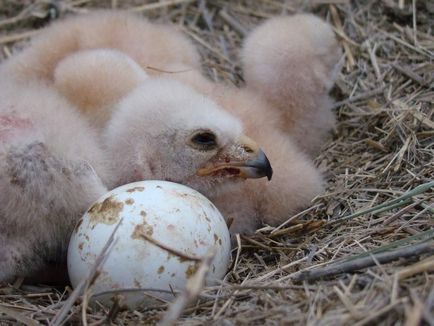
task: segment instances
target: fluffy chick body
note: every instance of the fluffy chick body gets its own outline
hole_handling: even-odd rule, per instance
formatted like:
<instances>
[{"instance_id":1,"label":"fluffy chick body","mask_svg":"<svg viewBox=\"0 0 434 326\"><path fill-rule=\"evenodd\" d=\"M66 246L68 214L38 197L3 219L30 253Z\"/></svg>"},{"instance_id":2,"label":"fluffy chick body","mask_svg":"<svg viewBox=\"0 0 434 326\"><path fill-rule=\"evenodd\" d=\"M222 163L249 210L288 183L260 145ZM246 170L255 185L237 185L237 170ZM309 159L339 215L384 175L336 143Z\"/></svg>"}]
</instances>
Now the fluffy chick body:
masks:
<instances>
[{"instance_id":1,"label":"fluffy chick body","mask_svg":"<svg viewBox=\"0 0 434 326\"><path fill-rule=\"evenodd\" d=\"M87 206L108 188L124 183L144 179L168 179L186 184L201 191L213 200L227 219L233 219L232 232L253 232L260 222L275 224L282 222L288 215L309 203L311 199L322 191L322 178L306 154L315 153L323 141L325 132L333 126L333 119L329 109L328 91L333 83L339 54L331 29L317 18L307 15L273 19L257 29L248 37L242 54L247 83L242 89L211 82L200 74L199 55L186 37L171 27L152 24L132 15L116 12L103 12L65 20L50 27L34 40L30 47L0 67L0 74L7 74L14 84L33 90L27 84L29 80L47 85L62 94L71 103L62 103L63 109L54 104L62 100L49 89L47 99L57 97L45 105L51 112L39 111L35 119L54 113L80 121L65 128L70 123L68 119L41 125L40 130L55 130L60 133L76 132L70 139L64 139L63 146L51 149L51 137L40 141L62 162L90 162L93 178L73 178L77 188L87 188L86 181L92 184L82 198L70 201L71 208L65 204L65 182L58 192L59 209L66 213L71 222L56 221L57 227L52 227L49 217L58 211L54 209L40 214L39 218L48 222L38 231L57 235L63 239L46 238L41 241L45 245L51 242L64 243L64 238L70 227ZM272 163L275 177L271 181L259 180L208 182L206 178L184 174L182 170L173 171L173 161L183 160L190 165L195 164L188 152L182 157L163 155L145 140L157 137L168 123L165 118L170 116L175 121L192 122L198 129L204 119L223 134L229 133L227 141L237 139L243 132L256 140L266 152ZM13 221L1 231L14 234L5 240L4 258L14 252L29 256L31 250L17 249L21 241L13 241L20 231L23 211L5 219ZM79 157L83 148L91 150L96 157ZM32 135L17 148L24 148L37 137ZM312 31L318 24L323 28L317 37ZM281 32L273 38L273 23ZM154 121L146 114L148 109L156 114ZM142 125L155 127L144 134ZM80 144L81 150L69 146L71 142ZM308 31L297 29L301 21ZM16 263L8 275L19 270ZM165 110L159 110L160 103L165 103ZM82 134L81 139L74 139L76 134ZM4 149L4 155L9 155L10 150ZM172 93L175 97L166 103ZM24 108L33 106L20 103ZM56 142L63 144L60 137ZM122 109L129 106L136 109ZM300 62L301 58L311 58ZM183 102L187 98L195 99Z\"/></svg>"},{"instance_id":2,"label":"fluffy chick body","mask_svg":"<svg viewBox=\"0 0 434 326\"><path fill-rule=\"evenodd\" d=\"M95 133L65 99L52 90L43 85L30 83L24 88L11 83L0 83L0 190L1 194L0 199L0 281L10 280L15 275L25 275L63 257L71 231L77 220L92 202L107 191L105 186L94 169L102 172L106 171L104 154L97 143Z\"/></svg>"}]
</instances>

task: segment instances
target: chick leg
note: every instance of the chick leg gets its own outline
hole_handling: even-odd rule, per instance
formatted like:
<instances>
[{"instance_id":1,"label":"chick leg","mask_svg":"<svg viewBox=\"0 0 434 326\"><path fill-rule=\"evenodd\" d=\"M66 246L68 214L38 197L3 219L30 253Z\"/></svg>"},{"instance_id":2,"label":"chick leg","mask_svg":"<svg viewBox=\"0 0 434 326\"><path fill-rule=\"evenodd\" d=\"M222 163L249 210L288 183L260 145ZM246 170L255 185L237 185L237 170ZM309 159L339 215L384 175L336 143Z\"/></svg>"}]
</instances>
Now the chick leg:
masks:
<instances>
[{"instance_id":1,"label":"chick leg","mask_svg":"<svg viewBox=\"0 0 434 326\"><path fill-rule=\"evenodd\" d=\"M242 52L242 59L247 87L262 95L269 103L280 111L282 122L281 127L290 134L300 148L310 154L315 154L321 146L326 135L334 125L334 118L331 108L331 101L328 94L335 81L339 68L338 62L341 52L331 26L313 15L303 14L290 17L282 17L270 19L256 29L247 37Z\"/></svg>"},{"instance_id":2,"label":"chick leg","mask_svg":"<svg viewBox=\"0 0 434 326\"><path fill-rule=\"evenodd\" d=\"M0 282L12 280L16 276L27 276L53 261L64 259L70 233L76 222L81 215L91 203L106 191L105 187L86 162L63 160L61 153L53 153L46 144L28 135L21 141L13 138L13 144L4 142L0 148L0 188L2 195L0 199Z\"/></svg>"}]
</instances>

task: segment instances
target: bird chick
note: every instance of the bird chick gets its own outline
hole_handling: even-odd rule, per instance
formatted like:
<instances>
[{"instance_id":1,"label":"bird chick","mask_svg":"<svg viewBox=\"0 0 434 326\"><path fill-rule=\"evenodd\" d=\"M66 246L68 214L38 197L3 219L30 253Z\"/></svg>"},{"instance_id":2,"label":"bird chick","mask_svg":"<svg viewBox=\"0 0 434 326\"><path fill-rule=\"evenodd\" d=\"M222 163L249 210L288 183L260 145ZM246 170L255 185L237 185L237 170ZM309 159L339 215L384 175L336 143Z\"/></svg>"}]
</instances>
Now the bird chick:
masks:
<instances>
[{"instance_id":1,"label":"bird chick","mask_svg":"<svg viewBox=\"0 0 434 326\"><path fill-rule=\"evenodd\" d=\"M173 26L151 23L142 17L130 13L119 11L96 11L88 14L71 17L54 23L41 31L41 33L33 38L29 47L8 59L0 69L10 76L19 81L25 81L31 79L38 79L45 82L52 82L54 77L53 73L60 61L71 54L84 50L103 49L116 49L120 52L126 54L150 75L160 74L158 68L175 62L184 64L195 69L200 69L200 57L190 41L179 31ZM58 42L54 47L54 41Z\"/></svg>"},{"instance_id":2,"label":"bird chick","mask_svg":"<svg viewBox=\"0 0 434 326\"><path fill-rule=\"evenodd\" d=\"M113 175L117 177L109 185L114 186L145 179L159 179L182 183L209 195L217 193L226 183L239 182L245 178L271 177L272 171L268 160L264 153L255 142L244 135L241 121L223 110L207 98L175 80L158 77L143 82L122 100L116 108L102 135L103 145L109 156Z\"/></svg>"},{"instance_id":3,"label":"bird chick","mask_svg":"<svg viewBox=\"0 0 434 326\"><path fill-rule=\"evenodd\" d=\"M340 68L339 62L341 51L336 40L331 26L314 15L308 14L300 14L289 17L276 17L266 21L258 27L246 38L241 53L242 61L246 83L246 87L261 95L274 109L279 111L280 117L279 127L290 135L299 147L311 155L316 155L321 147L329 132L334 127L335 119L331 109L332 102L328 94L334 83Z\"/></svg>"},{"instance_id":4,"label":"bird chick","mask_svg":"<svg viewBox=\"0 0 434 326\"><path fill-rule=\"evenodd\" d=\"M264 100L249 89L239 89L211 82L198 71L179 63L164 66L164 71L179 71L183 73L164 74L160 77L152 77L143 82L138 82L136 88L110 110L112 117L107 127L114 136L105 137L106 148L115 145L111 160L113 164L112 175L119 178L110 185L115 186L145 178L169 180L185 184L204 193L214 202L228 220L232 220L231 233L252 233L261 222L273 224L281 222L283 217L300 209L323 189L321 176L307 157L297 147L285 133L277 128L280 117L277 110L270 108ZM84 50L71 55L62 60L54 71L56 86L59 80L74 80L74 92L62 91L71 101L82 92L86 94L87 85L107 89L112 80L125 80L122 74L131 75L130 71L138 66L131 64L130 69L118 70L110 67L122 66L120 54L115 56L117 50ZM260 141L261 147L273 163L273 168L278 177L268 181L239 182L239 176L247 177L262 176L272 172L267 160L254 142L239 134L242 127L246 134ZM187 139L200 131L207 131L202 140L211 137L220 143L213 149L196 151L184 144L193 144ZM247 174L235 168L241 164L236 158L236 149L250 148L255 157L244 161L244 165L256 166L254 174ZM153 150L146 139L162 139ZM161 135L164 130L164 135L172 133L180 135L170 137L170 141L165 143ZM115 62L107 62L93 68L93 62L102 62L109 57ZM189 85L205 96L201 96L184 85ZM193 122L198 123L196 128L186 127ZM76 80L74 76L85 76L83 81ZM216 172L215 166L226 167ZM219 107L210 101L212 97ZM157 117L163 119L149 122ZM154 130L152 136L147 128ZM125 57L125 66L130 59ZM183 162L179 167L175 162ZM227 137L235 132L236 136ZM140 75L138 70L133 75ZM108 51L114 52L110 57ZM108 78L97 78L101 75ZM199 168L205 165L208 169Z\"/></svg>"},{"instance_id":5,"label":"bird chick","mask_svg":"<svg viewBox=\"0 0 434 326\"><path fill-rule=\"evenodd\" d=\"M100 177L104 175L106 159L96 140L96 134L80 116L66 101L51 89L39 83L28 82L25 87L11 83L2 78L0 82L0 190L1 194L0 199L0 281L11 281L14 276L26 276L55 261L64 259L68 239L71 231L77 220L92 202L107 191Z\"/></svg>"},{"instance_id":6,"label":"bird chick","mask_svg":"<svg viewBox=\"0 0 434 326\"><path fill-rule=\"evenodd\" d=\"M59 62L54 71L54 87L71 103L81 112L94 127L101 129L106 125L112 114L115 105L143 81L148 78L148 74L134 61L128 56L120 51L105 49L94 49L92 50L84 50L76 52L68 56Z\"/></svg>"},{"instance_id":7,"label":"bird chick","mask_svg":"<svg viewBox=\"0 0 434 326\"><path fill-rule=\"evenodd\" d=\"M261 222L275 225L282 222L291 213L303 207L323 189L321 176L304 152L314 153L324 140L324 133L334 124L328 109L327 92L332 85L339 52L333 37L323 38L312 34L312 26L319 23L325 35L331 34L329 26L310 16L298 16L273 19L256 29L247 40L243 53L247 85L241 89L211 82L201 75L197 52L186 37L171 27L152 24L136 16L121 12L100 12L61 21L46 29L29 47L0 67L0 79L9 79L10 93L2 91L3 108L15 108L0 117L0 122L8 123L7 131L0 133L6 165L0 168L6 201L38 198L42 212L28 215L38 203L29 201L13 214L6 205L0 216L3 222L0 257L1 280L16 274L29 274L33 269L22 262L26 259L42 262L65 246L65 236L80 213L107 188L142 179L165 179L185 184L202 192L213 200L226 218L233 220L231 232L252 233ZM33 173L32 177L39 186L40 197L31 197L32 187L22 198L8 172L11 168L28 175L27 171L46 171L50 173ZM19 232L57 234L41 238L36 247L33 242L19 241ZM75 173L63 175L58 171L76 171L84 162L92 181L86 181ZM31 152L22 156L25 162L44 161L34 168L32 164L7 159L15 151ZM36 230L32 224L25 225L24 215L49 221ZM273 164L274 176L271 181L246 179L273 175L265 152ZM52 217L66 216L66 221L52 225ZM298 24L311 31L290 32ZM280 27L275 38L267 26ZM47 98L35 100L39 88L44 89L38 95ZM328 56L327 48L332 52L326 61L321 58ZM43 119L50 115L60 120ZM55 91L59 92L67 101L59 98ZM7 266L14 258L18 263ZM299 58L312 58L304 62ZM28 144L38 144L35 149ZM26 128L28 121L33 128Z\"/></svg>"},{"instance_id":8,"label":"bird chick","mask_svg":"<svg viewBox=\"0 0 434 326\"><path fill-rule=\"evenodd\" d=\"M279 128L281 118L278 110L271 106L258 94L248 87L241 89L227 85L211 82L197 71L191 70L185 73L175 75L171 77L189 85L207 97L211 98L228 112L241 119L246 134L258 141L273 166L273 177L270 181L262 180L247 180L242 183L228 185L224 190L215 195L209 196L227 219L232 221L230 232L252 234L261 223L273 225L279 224L292 214L306 206L312 199L323 191L323 181L319 171L315 168L309 157L295 144L287 133ZM186 70L182 65L173 65L165 69Z\"/></svg>"},{"instance_id":9,"label":"bird chick","mask_svg":"<svg viewBox=\"0 0 434 326\"><path fill-rule=\"evenodd\" d=\"M101 128L100 134L101 144L110 157L112 181L107 181L110 187L145 179L161 179L182 183L209 194L216 191L219 185L224 183L238 181L240 177L245 178L271 177L271 168L264 153L253 140L244 135L241 121L218 106L208 98L195 91L186 84L163 76L150 78L129 56L116 50L96 49L79 51L68 56L59 63L54 72L54 86L85 115L89 122Z\"/></svg>"},{"instance_id":10,"label":"bird chick","mask_svg":"<svg viewBox=\"0 0 434 326\"><path fill-rule=\"evenodd\" d=\"M139 67L151 77L149 83L157 76L178 80L219 105L218 111L224 110L241 119L245 133L262 146L274 165L275 176L270 183L259 181L234 184L232 178L227 178L230 168L226 169L219 187L215 189L213 181L206 190L203 186L211 175L202 172L203 182L198 184L199 189L216 202L222 202L219 207L224 214L240 221L241 227L232 230L251 232L261 221L271 224L280 223L289 214L303 207L323 189L321 176L304 153L314 154L324 141L326 132L333 126L334 121L329 105L328 92L336 76L340 52L329 25L311 15L299 15L273 18L257 28L248 36L241 54L247 82L245 87L241 89L211 82L201 75L196 51L188 39L175 29L152 24L139 17L121 12L100 12L56 23L33 41L31 47L10 61L9 69L18 79L37 78L59 85L62 93L88 116L92 112L106 112L101 123L114 126L116 112L121 106L103 104L106 98L115 103L118 96L112 97L96 91L96 105L92 104L90 109L80 103L80 89L87 88L79 85L105 85L99 89L118 87L117 82L107 86L110 81L125 80L125 75L140 76ZM75 59L85 58L85 51L90 57L99 49L120 51L119 62L122 55L127 55L130 69L109 68L117 65L108 61L99 68L90 69L85 59L80 65ZM176 175L159 174L158 176L194 186ZM141 172L137 167L136 177L154 178L149 169ZM218 197L226 198L231 191L238 193L238 198L230 203ZM180 105L173 105L176 110L184 111L190 120L196 116ZM130 145L135 136L131 131L127 140L120 136L116 140ZM162 93L171 94L173 84L160 83L169 87ZM134 181L130 174L128 178L124 175L120 178L121 182ZM56 42L57 48L47 51L49 42ZM91 100L85 99L86 103L92 102L92 92L83 91ZM136 96L137 104L147 101ZM75 74L68 74L68 59L70 68ZM127 103L130 92L121 103ZM121 94L128 91L121 86ZM106 142L106 148L112 146ZM163 166L169 166L167 160ZM105 60L93 59L98 62Z\"/></svg>"},{"instance_id":11,"label":"bird chick","mask_svg":"<svg viewBox=\"0 0 434 326\"><path fill-rule=\"evenodd\" d=\"M164 179L186 184L202 192L214 202L228 220L232 220L231 233L252 233L262 220L272 224L280 223L283 217L301 208L322 190L322 178L308 158L295 146L288 135L275 127L279 121L279 112L269 107L262 99L249 89L241 89L211 82L198 71L183 64L175 63L163 67L163 71L182 71L182 73L164 74L159 78L153 77L141 83L112 110L112 117L107 127L114 136L105 139L107 149L113 151L113 175L123 171L113 186L143 179ZM105 52L114 50L85 50L67 57L55 69L55 80L74 80L75 76L101 76L99 69L87 71L89 62L103 62L97 56L109 57ZM253 142L239 132L243 127L246 134L260 140L261 146L273 162L273 169L280 177L267 181L240 182L240 176L244 178L271 175L271 169L267 159ZM184 145L193 143L187 139L199 131L207 134L201 140L211 137L220 143L214 148L197 151ZM107 70L103 64L104 73L114 72L109 78L97 79L90 83L105 89L107 81L126 78L118 74L133 75L134 66L123 71ZM73 92L64 92L72 102L86 91L74 84ZM248 149L254 156L240 162L235 150ZM170 138L169 144L164 143L162 126L169 126L175 135ZM144 140L160 138L154 149ZM120 56L112 55L112 60L120 60ZM174 163L178 161L186 163L180 167ZM197 123L196 128L186 127L192 123ZM247 164L251 166L250 173L246 173ZM120 63L107 63L107 68ZM87 81L77 83L87 87ZM240 164L244 164L244 171L239 170ZM172 133L164 128L164 135ZM147 121L157 117L162 120ZM211 97L219 106L210 102ZM147 128L154 130L151 136ZM73 76L67 77L71 70ZM193 87L195 92L185 85ZM122 164L116 163L122 158Z\"/></svg>"},{"instance_id":12,"label":"bird chick","mask_svg":"<svg viewBox=\"0 0 434 326\"><path fill-rule=\"evenodd\" d=\"M3 83L1 108L10 108L0 113L3 164L0 168L0 174L3 178L0 187L3 191L4 210L0 213L1 223L0 280L7 280L14 275L28 276L49 261L64 257L67 239L75 222L88 206L109 188L144 179L162 179L183 183L210 195L217 193L219 188L228 183L236 183L245 178L271 177L272 171L266 156L254 142L243 134L243 129L241 121L220 108L210 100L177 81L161 77L147 78L145 74L136 74L138 86L125 96L123 87L107 86L118 91L121 99L103 114L95 115L93 111L84 111L69 104L51 88L34 81L29 83ZM109 58L125 68L136 68L124 55L93 50L96 57ZM74 94L85 90L65 79L65 85L74 85L64 94ZM73 71L60 64L59 82L63 80L63 73L69 74ZM96 60L88 61L90 53L86 53L79 58L91 64ZM96 103L91 99L86 102L79 98L78 103ZM99 121L95 129L91 126L95 120ZM95 90L104 86L102 79ZM84 78L82 86L86 87L88 79ZM120 71L131 75L131 71L124 69ZM25 242L20 240L23 234L27 235ZM10 203L19 203L19 207L11 206ZM88 67L84 61L80 68ZM102 99L102 103L109 103L108 99ZM104 76L94 71L94 76ZM77 61L65 61L66 65Z\"/></svg>"},{"instance_id":13,"label":"bird chick","mask_svg":"<svg viewBox=\"0 0 434 326\"><path fill-rule=\"evenodd\" d=\"M118 91L121 100L100 114L74 107L58 94L55 88L45 85L36 79L28 82L14 82L0 77L0 189L2 193L0 213L0 281L9 281L15 276L31 276L37 271L54 262L64 262L68 238L75 223L91 203L106 192L108 188L143 179L162 179L182 183L209 194L217 192L220 187L227 183L236 183L245 178L271 177L272 171L266 156L254 142L244 135L241 122L211 101L180 82L159 77L149 78L144 73L130 78L139 82L135 89L124 96L124 84L118 87L108 85L114 92ZM94 55L115 60L117 64L134 69L134 65L125 56L96 50ZM96 103L96 99L79 99L77 103ZM65 94L74 94L74 90L84 90L73 83L65 82L76 87ZM64 73L72 73L65 65ZM100 103L110 103L106 97ZM88 85L85 77L82 87ZM102 82L94 90L103 87ZM169 89L172 96L166 96ZM60 71L59 82L63 79ZM123 68L124 73L132 73ZM82 56L86 61L89 56ZM94 128L94 121L99 121Z\"/></svg>"}]
</instances>

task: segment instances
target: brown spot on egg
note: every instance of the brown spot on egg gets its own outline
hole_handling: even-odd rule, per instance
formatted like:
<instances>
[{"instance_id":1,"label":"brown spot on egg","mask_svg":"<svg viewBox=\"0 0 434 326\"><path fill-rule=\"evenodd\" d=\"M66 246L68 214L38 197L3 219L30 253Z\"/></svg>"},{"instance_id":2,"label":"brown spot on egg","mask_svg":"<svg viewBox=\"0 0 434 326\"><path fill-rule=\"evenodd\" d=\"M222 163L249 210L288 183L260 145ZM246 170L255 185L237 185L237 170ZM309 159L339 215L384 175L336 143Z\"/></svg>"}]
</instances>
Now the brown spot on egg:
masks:
<instances>
[{"instance_id":1,"label":"brown spot on egg","mask_svg":"<svg viewBox=\"0 0 434 326\"><path fill-rule=\"evenodd\" d=\"M173 224L169 224L168 226L167 224L167 230L173 231L174 229L175 231L175 226Z\"/></svg>"},{"instance_id":2,"label":"brown spot on egg","mask_svg":"<svg viewBox=\"0 0 434 326\"><path fill-rule=\"evenodd\" d=\"M78 247L81 252L83 249L84 243L82 242L80 243L79 243Z\"/></svg>"},{"instance_id":3,"label":"brown spot on egg","mask_svg":"<svg viewBox=\"0 0 434 326\"><path fill-rule=\"evenodd\" d=\"M186 271L185 274L187 279L188 279L195 274L199 266L196 262L195 264L189 265L189 266Z\"/></svg>"},{"instance_id":4,"label":"brown spot on egg","mask_svg":"<svg viewBox=\"0 0 434 326\"><path fill-rule=\"evenodd\" d=\"M143 235L152 236L153 232L153 228L151 225L144 223L143 224L139 224L135 227L133 232L131 236L133 240L134 239L144 239L144 237L140 235Z\"/></svg>"},{"instance_id":5,"label":"brown spot on egg","mask_svg":"<svg viewBox=\"0 0 434 326\"><path fill-rule=\"evenodd\" d=\"M217 242L219 238L215 233L213 235L215 243L216 242Z\"/></svg>"},{"instance_id":6,"label":"brown spot on egg","mask_svg":"<svg viewBox=\"0 0 434 326\"><path fill-rule=\"evenodd\" d=\"M90 218L90 222L95 225L99 223L112 224L116 223L119 219L119 215L123 208L124 204L114 199L112 195L101 202L96 203L88 210L88 214Z\"/></svg>"},{"instance_id":7,"label":"brown spot on egg","mask_svg":"<svg viewBox=\"0 0 434 326\"><path fill-rule=\"evenodd\" d=\"M166 268L162 265L158 268L157 273L159 274L163 273L165 269Z\"/></svg>"},{"instance_id":8,"label":"brown spot on egg","mask_svg":"<svg viewBox=\"0 0 434 326\"><path fill-rule=\"evenodd\" d=\"M125 200L125 203L128 205L133 205L134 204L134 200L131 198L129 198Z\"/></svg>"},{"instance_id":9,"label":"brown spot on egg","mask_svg":"<svg viewBox=\"0 0 434 326\"><path fill-rule=\"evenodd\" d=\"M136 191L140 192L144 191L145 188L140 186L132 188L131 188L126 191L127 192L131 193Z\"/></svg>"},{"instance_id":10,"label":"brown spot on egg","mask_svg":"<svg viewBox=\"0 0 434 326\"><path fill-rule=\"evenodd\" d=\"M168 192L169 193L175 197L186 198L191 202L189 203L196 204L197 206L198 202L200 203L201 198L195 194L193 193L184 192L184 191L176 189L169 189Z\"/></svg>"},{"instance_id":11,"label":"brown spot on egg","mask_svg":"<svg viewBox=\"0 0 434 326\"><path fill-rule=\"evenodd\" d=\"M146 217L147 215L147 213L146 212L142 210L140 213L140 214L142 217Z\"/></svg>"}]
</instances>

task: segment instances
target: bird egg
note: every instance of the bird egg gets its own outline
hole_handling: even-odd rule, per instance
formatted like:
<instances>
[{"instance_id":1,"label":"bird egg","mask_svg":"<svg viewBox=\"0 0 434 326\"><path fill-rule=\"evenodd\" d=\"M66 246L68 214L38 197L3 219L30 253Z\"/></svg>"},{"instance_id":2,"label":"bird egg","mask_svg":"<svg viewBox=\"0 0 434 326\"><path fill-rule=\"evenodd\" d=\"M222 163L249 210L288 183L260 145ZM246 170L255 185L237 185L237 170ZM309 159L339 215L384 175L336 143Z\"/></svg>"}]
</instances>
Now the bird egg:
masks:
<instances>
[{"instance_id":1,"label":"bird egg","mask_svg":"<svg viewBox=\"0 0 434 326\"><path fill-rule=\"evenodd\" d=\"M208 285L222 279L226 272L230 257L230 235L224 219L216 207L205 197L195 190L179 184L163 181L143 181L125 185L108 192L93 204L79 221L72 235L68 250L68 272L72 286L75 287L88 276L112 234L113 239L102 262L99 266L97 276L92 285L92 299L108 305L114 297L119 298L125 306L133 309L141 305L153 304L157 301L170 301L174 299L177 291L183 290L188 279L194 275L203 257L213 248L215 253L206 280Z\"/></svg>"}]
</instances>

